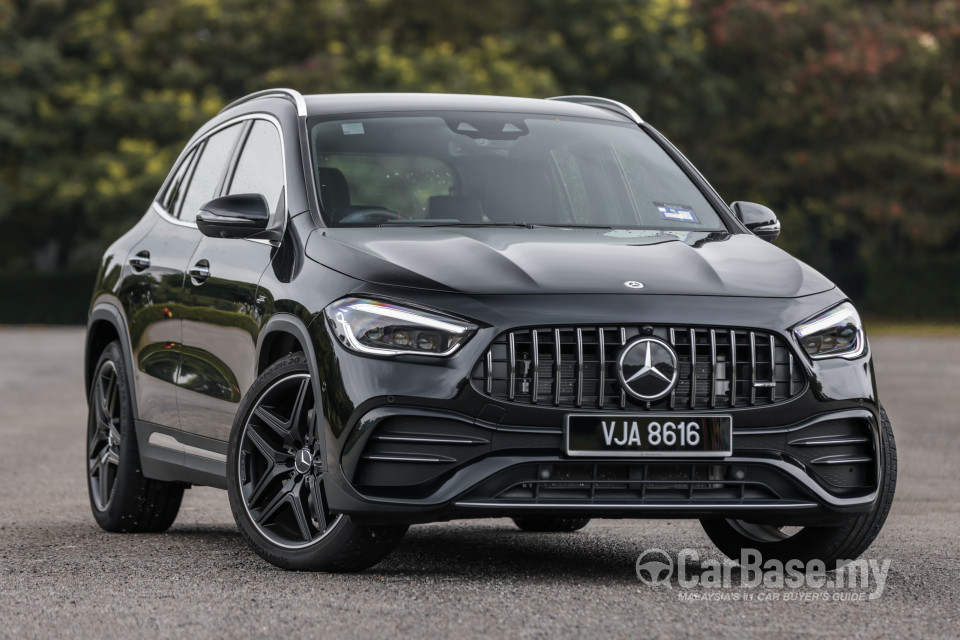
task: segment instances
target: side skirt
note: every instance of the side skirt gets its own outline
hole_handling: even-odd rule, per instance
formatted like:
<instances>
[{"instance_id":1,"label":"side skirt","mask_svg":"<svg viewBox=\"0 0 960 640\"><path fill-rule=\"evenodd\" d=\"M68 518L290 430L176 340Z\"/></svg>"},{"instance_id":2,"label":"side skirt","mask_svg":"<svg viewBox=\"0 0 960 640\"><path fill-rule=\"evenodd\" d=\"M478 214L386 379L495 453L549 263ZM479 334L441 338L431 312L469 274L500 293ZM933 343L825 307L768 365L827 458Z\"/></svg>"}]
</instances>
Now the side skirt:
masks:
<instances>
[{"instance_id":1,"label":"side skirt","mask_svg":"<svg viewBox=\"0 0 960 640\"><path fill-rule=\"evenodd\" d=\"M166 481L174 481L226 489L226 465L228 442L203 437L142 420L136 420L135 423L141 463L144 475L149 478Z\"/></svg>"}]
</instances>

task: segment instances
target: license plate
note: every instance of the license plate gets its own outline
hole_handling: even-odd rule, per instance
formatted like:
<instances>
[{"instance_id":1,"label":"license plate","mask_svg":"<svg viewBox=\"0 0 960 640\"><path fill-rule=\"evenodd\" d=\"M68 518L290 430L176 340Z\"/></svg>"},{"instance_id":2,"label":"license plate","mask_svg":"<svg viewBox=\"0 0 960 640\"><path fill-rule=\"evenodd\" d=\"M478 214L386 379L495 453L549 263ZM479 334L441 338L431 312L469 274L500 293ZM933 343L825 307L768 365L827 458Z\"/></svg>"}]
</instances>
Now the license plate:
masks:
<instances>
[{"instance_id":1,"label":"license plate","mask_svg":"<svg viewBox=\"0 0 960 640\"><path fill-rule=\"evenodd\" d=\"M565 439L567 455L574 456L655 457L722 457L732 455L732 417L728 415L715 416L634 414L630 415L568 414L565 418Z\"/></svg>"}]
</instances>

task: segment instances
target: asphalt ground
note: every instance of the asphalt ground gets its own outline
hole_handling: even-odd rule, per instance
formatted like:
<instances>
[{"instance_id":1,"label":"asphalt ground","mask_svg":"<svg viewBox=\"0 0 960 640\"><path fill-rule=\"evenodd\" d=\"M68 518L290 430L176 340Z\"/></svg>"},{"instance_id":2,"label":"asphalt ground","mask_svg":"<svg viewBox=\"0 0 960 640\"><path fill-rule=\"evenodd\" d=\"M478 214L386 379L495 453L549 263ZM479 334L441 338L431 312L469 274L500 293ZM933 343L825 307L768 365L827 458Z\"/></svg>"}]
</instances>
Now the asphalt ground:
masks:
<instances>
[{"instance_id":1,"label":"asphalt ground","mask_svg":"<svg viewBox=\"0 0 960 640\"><path fill-rule=\"evenodd\" d=\"M860 601L860 588L720 587L648 586L637 579L634 562L645 549L657 547L673 554L690 547L702 558L721 558L695 521L596 520L575 534L521 534L508 520L461 521L412 527L397 552L372 570L352 575L291 573L272 568L248 550L233 524L225 492L201 487L188 490L176 524L164 535L121 535L102 532L90 516L84 474L85 400L81 382L82 329L0 328L0 637L162 638L183 637L375 638L488 637L556 638L753 637L960 637L958 558L960 554L960 427L954 402L960 395L960 338L877 337L872 341L882 397L892 419L898 440L900 471L898 492L889 521L865 557L891 563L881 596Z\"/></svg>"}]
</instances>

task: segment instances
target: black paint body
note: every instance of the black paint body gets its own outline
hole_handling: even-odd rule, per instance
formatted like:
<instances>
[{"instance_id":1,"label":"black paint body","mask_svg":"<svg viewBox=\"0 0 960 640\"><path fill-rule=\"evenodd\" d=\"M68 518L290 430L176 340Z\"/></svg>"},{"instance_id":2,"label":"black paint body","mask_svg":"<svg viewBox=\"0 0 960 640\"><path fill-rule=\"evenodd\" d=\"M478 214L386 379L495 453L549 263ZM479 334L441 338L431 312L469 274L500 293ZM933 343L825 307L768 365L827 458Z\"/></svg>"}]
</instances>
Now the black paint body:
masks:
<instances>
[{"instance_id":1,"label":"black paint body","mask_svg":"<svg viewBox=\"0 0 960 640\"><path fill-rule=\"evenodd\" d=\"M790 328L846 299L824 276L746 230L692 166L649 125L640 123L677 161L721 213L730 231L690 243L589 229L461 228L331 228L325 223L307 155L307 121L287 98L269 96L230 107L201 129L186 149L225 122L270 116L282 130L286 188L285 206L274 230L280 241L205 237L192 222L173 219L155 202L141 220L106 251L91 304L86 369L88 379L101 346L118 337L128 358L144 473L155 478L225 487L225 447L239 401L260 372L279 355L303 349L311 360L322 426L330 508L372 522L422 522L448 518L557 512L612 517L699 517L714 515L810 524L868 511L876 498L879 407L869 347L858 360L809 360L793 339ZM733 456L715 461L573 458L564 452L563 425L570 408L519 403L492 397L470 378L497 335L521 328L650 326L758 329L782 338L803 372L802 393L773 405L676 411L678 416L720 413L733 416ZM396 301L468 319L481 328L459 351L447 358L363 356L345 349L332 333L321 311L332 302L347 295ZM622 116L589 106L559 102L466 96L360 95L307 97L308 116L454 109L523 111L623 121ZM868 455L874 462L847 471L855 480L824 476L805 449L789 442L840 428L869 434ZM438 459L430 464L377 462L366 457L385 447L376 434L426 433L458 438L471 444L397 445L394 450ZM636 496L643 479L660 478L663 494ZM629 400L625 409L577 409L615 415L649 410ZM155 433L173 437L183 448L157 447ZM209 267L209 276L198 280L187 272L198 265ZM671 494L670 474L687 474ZM770 496L737 489L742 486L766 488ZM611 500L598 499L597 487L611 489ZM643 281L643 289L626 288L624 281ZM136 256L148 257L148 267L130 262ZM738 472L754 484L735 483Z\"/></svg>"}]
</instances>

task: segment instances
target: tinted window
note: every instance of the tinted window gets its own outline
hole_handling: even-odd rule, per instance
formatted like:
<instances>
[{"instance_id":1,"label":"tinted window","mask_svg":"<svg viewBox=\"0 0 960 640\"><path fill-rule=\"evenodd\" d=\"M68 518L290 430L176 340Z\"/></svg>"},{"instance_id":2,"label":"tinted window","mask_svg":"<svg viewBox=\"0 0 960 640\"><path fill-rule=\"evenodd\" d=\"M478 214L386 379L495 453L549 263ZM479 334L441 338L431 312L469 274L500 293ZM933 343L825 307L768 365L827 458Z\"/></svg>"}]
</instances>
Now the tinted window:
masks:
<instances>
[{"instance_id":1,"label":"tinted window","mask_svg":"<svg viewBox=\"0 0 960 640\"><path fill-rule=\"evenodd\" d=\"M447 224L526 223L564 226L593 225L661 231L725 231L725 226L719 214L696 185L654 139L635 125L604 120L511 113L448 112L311 121L311 138L317 188L326 214L335 223L375 226L404 219L432 219Z\"/></svg>"},{"instance_id":2,"label":"tinted window","mask_svg":"<svg viewBox=\"0 0 960 640\"><path fill-rule=\"evenodd\" d=\"M178 208L182 201L186 185L185 183L196 154L196 148L189 151L178 166L173 176L161 201L163 208L175 215Z\"/></svg>"},{"instance_id":3,"label":"tinted window","mask_svg":"<svg viewBox=\"0 0 960 640\"><path fill-rule=\"evenodd\" d=\"M321 154L317 161L321 168L332 169L342 172L349 191L351 210L361 210L368 207L381 207L407 218L425 218L428 214L428 206L433 196L446 196L450 193L454 183L452 170L449 166L433 158L413 155L374 154ZM341 211L338 218L342 218L349 211ZM330 209L329 198L326 207Z\"/></svg>"},{"instance_id":4,"label":"tinted window","mask_svg":"<svg viewBox=\"0 0 960 640\"><path fill-rule=\"evenodd\" d=\"M282 193L284 184L282 151L279 133L272 123L262 120L256 120L245 143L228 191L228 194L258 193L264 196L274 214L280 210Z\"/></svg>"},{"instance_id":5,"label":"tinted window","mask_svg":"<svg viewBox=\"0 0 960 640\"><path fill-rule=\"evenodd\" d=\"M202 150L183 200L182 207L179 212L179 217L185 220L194 221L201 206L215 197L218 184L232 151L241 127L237 124L220 131L208 138Z\"/></svg>"}]
</instances>

